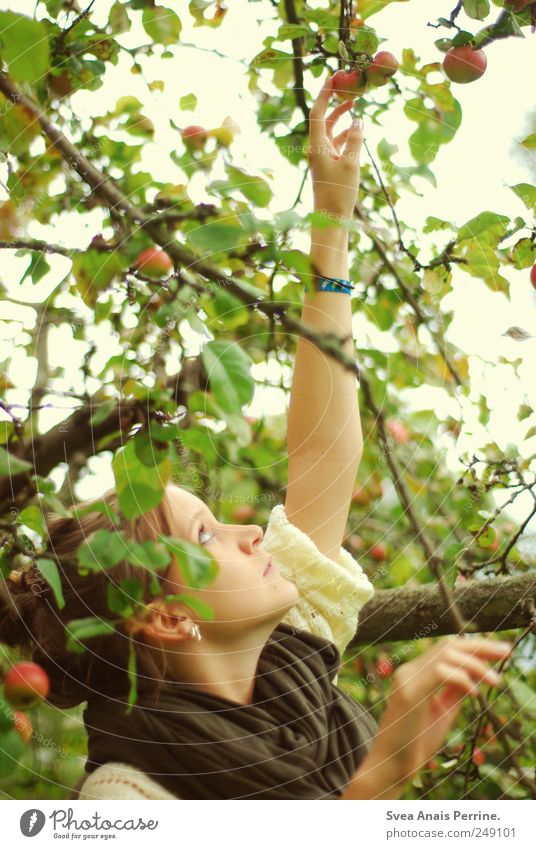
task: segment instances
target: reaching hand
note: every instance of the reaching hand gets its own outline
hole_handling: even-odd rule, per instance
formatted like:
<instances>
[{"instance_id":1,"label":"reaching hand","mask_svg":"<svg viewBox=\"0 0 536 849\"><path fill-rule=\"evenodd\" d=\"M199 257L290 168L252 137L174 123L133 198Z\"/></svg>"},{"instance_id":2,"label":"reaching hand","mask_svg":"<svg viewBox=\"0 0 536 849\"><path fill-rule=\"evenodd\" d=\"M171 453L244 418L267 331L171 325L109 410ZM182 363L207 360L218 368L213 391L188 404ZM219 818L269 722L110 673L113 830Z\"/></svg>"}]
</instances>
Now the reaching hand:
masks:
<instances>
[{"instance_id":1,"label":"reaching hand","mask_svg":"<svg viewBox=\"0 0 536 849\"><path fill-rule=\"evenodd\" d=\"M401 664L392 676L393 688L385 711L381 718L378 731L367 757L373 762L388 765L389 778L393 786L410 780L443 745L448 731L454 723L464 698L478 689L482 680L494 686L499 683L499 677L488 665L484 659L498 660L507 656L513 648L510 644L483 638L450 637L441 640L429 650L414 660Z\"/></svg>"},{"instance_id":2,"label":"reaching hand","mask_svg":"<svg viewBox=\"0 0 536 849\"><path fill-rule=\"evenodd\" d=\"M331 77L327 77L310 112L309 121L309 142L307 150L307 157L311 169L316 210L323 210L343 219L352 217L358 193L360 172L360 154L363 141L363 125L352 126L333 137L333 128L339 117L353 105L354 100L346 100L338 106L325 118L326 111L332 92Z\"/></svg>"}]
</instances>

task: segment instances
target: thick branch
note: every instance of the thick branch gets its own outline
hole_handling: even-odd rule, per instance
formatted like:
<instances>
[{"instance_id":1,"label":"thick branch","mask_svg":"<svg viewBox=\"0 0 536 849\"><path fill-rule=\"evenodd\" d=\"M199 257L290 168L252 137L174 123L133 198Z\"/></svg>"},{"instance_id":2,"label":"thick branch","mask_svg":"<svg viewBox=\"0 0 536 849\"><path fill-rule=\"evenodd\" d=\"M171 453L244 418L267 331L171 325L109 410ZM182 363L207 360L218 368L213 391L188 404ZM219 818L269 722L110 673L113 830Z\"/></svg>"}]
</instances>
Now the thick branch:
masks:
<instances>
[{"instance_id":1,"label":"thick branch","mask_svg":"<svg viewBox=\"0 0 536 849\"><path fill-rule=\"evenodd\" d=\"M369 602L360 610L357 631L347 651L360 644L371 644L445 635L452 633L450 617L441 592L435 583L426 585L378 590ZM468 581L452 590L454 602L459 608L465 620L471 623L474 632L483 633L522 628L531 623L528 601L536 599L536 574L527 574L517 577L499 578L484 581L476 580Z\"/></svg>"}]
</instances>

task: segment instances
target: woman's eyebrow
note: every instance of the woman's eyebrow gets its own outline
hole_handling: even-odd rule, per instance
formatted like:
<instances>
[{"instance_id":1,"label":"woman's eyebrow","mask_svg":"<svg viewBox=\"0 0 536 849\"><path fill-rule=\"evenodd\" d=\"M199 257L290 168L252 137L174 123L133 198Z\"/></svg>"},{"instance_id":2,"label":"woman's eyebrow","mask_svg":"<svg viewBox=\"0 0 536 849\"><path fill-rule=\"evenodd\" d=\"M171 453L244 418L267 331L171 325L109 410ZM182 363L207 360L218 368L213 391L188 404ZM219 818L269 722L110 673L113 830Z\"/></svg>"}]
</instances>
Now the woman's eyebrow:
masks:
<instances>
[{"instance_id":1,"label":"woman's eyebrow","mask_svg":"<svg viewBox=\"0 0 536 849\"><path fill-rule=\"evenodd\" d=\"M193 530L193 529L196 519L203 515L205 509L201 508L192 516L189 528L189 534L191 534Z\"/></svg>"}]
</instances>

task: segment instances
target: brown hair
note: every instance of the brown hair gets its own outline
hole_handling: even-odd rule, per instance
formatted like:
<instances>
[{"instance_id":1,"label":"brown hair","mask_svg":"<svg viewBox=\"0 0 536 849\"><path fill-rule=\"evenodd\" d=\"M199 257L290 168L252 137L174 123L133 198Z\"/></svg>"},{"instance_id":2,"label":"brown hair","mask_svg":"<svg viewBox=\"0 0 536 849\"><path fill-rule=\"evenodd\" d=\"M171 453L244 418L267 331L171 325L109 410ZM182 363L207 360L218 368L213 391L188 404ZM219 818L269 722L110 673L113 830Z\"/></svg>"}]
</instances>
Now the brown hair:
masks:
<instances>
[{"instance_id":1,"label":"brown hair","mask_svg":"<svg viewBox=\"0 0 536 849\"><path fill-rule=\"evenodd\" d=\"M137 578L141 583L144 604L154 601L155 575L160 588L167 569L158 572L123 561L108 570L80 574L76 561L76 549L95 531L102 528L110 531L117 530L111 519L98 511L91 511L77 518L65 518L56 513L45 515L49 538L48 548L57 559L65 605L60 611L52 591L35 565L21 572L17 580L10 576L3 587L0 600L0 641L21 650L23 654L44 668L50 678L50 691L47 701L60 708L74 707L95 694L114 694L126 698L129 690L128 665L130 646L134 643L138 680L143 679L144 690L156 699L166 673L165 655L144 642L141 636L132 637L125 627L125 621L121 621L111 633L83 640L87 648L82 654L67 650L65 625L70 620L94 616L107 620L118 618L109 611L107 591L110 584L119 585L124 578ZM137 542L158 541L161 534L173 535L170 519L171 514L168 491L157 506L131 521L121 515L117 493L112 489L100 497L75 506L84 507L103 501L120 515L120 529L124 536Z\"/></svg>"}]
</instances>

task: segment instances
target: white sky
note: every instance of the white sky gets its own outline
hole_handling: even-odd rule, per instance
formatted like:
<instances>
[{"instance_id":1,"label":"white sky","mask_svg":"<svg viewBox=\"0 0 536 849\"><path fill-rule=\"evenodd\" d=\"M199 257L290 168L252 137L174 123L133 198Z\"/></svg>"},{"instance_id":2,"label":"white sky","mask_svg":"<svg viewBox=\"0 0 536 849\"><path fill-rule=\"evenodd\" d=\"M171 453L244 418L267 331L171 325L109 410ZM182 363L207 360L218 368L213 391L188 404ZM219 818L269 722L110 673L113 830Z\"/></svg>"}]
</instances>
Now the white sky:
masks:
<instances>
[{"instance_id":1,"label":"white sky","mask_svg":"<svg viewBox=\"0 0 536 849\"><path fill-rule=\"evenodd\" d=\"M274 197L266 216L290 207L298 194L303 172L288 164L271 141L259 131L256 122L257 102L248 88L247 64L262 48L263 39L277 30L270 18L275 12L268 0L250 3L233 1L221 28L194 27L185 2L163 4L178 11L184 27L175 59L159 59L160 47L152 58L142 58L145 80L165 79L165 92L149 92L141 76L132 75L124 57L108 71L104 87L95 92L81 92L70 99L74 112L82 118L114 108L117 97L126 94L137 95L156 128L155 142L145 144L140 170L148 170L159 180L183 184L189 180L168 157L173 144L181 151L179 135L168 126L170 116L179 126L194 123L216 128L228 114L242 127L232 149L233 163L257 174L263 169L273 170ZM522 160L511 155L516 143L528 134L526 114L535 108L530 81L535 79L536 36L526 29L526 39L508 39L487 47L488 67L484 77L470 85L452 87L463 108L463 122L453 142L443 147L431 167L437 177L438 189L420 179L417 184L421 197L405 193L397 203L398 217L419 229L429 214L461 224L485 209L529 220L529 213L507 185L533 181ZM457 456L494 438L501 448L513 442L526 457L536 450L536 439L521 441L536 417L517 422L517 408L523 402L536 407L534 374L536 338L520 343L500 335L509 327L517 324L536 336L536 294L528 280L529 270L500 269L511 284L510 301L454 267L454 290L442 303L455 314L446 337L470 355L472 400L485 393L492 415L485 429L478 422L478 410L464 399L454 400L443 390L424 387L402 393L412 409L434 409L439 416L464 414L466 426L455 448L449 436L444 439L449 467L458 469ZM433 40L450 32L427 27L427 22L447 15L454 3L444 0L415 0L390 6L370 21L385 40L381 47L400 55L403 47L412 46L422 61L441 61ZM0 303L0 318L20 318L21 325L0 324L0 362L11 356L7 372L19 389L7 392L9 402L25 404L35 377L36 361L15 350L11 338L35 325L35 309ZM68 259L49 256L51 271L38 285L18 283L29 261L8 251L1 251L0 277L14 299L29 304L46 300L70 268ZM75 247L85 246L100 227L101 213L97 210L90 213L66 215L49 227L31 223L27 235ZM57 389L78 391L83 387L78 364L88 345L73 340L69 328L54 328L49 337L49 366L65 365L65 379L54 383ZM398 164L413 165L406 143L415 126L402 115L402 103L381 118L382 127L366 123L366 140L372 151L381 137L399 145ZM353 318L356 342L389 352L397 349L396 341L370 324L363 311ZM90 498L113 484L108 454L89 463L94 473L79 484L79 497ZM281 391L259 389L248 413L282 412L285 408ZM71 401L49 396L62 410L41 412L40 428L45 431L64 417ZM115 350L105 322L94 329L101 363ZM189 193L195 202L215 200L203 191L205 176L198 174L189 183ZM34 0L0 1L0 8L33 15ZM96 23L105 24L112 1L97 0L94 9ZM178 99L192 91L199 98L196 110L181 112ZM137 29L119 38L128 47L148 39ZM517 380L510 365L496 365L500 356L511 360L524 357ZM531 504L520 497L509 515L522 519ZM271 71L261 72L261 89L276 95ZM304 214L313 207L309 180L298 211ZM253 373L261 379L279 380L277 371L254 366ZM74 306L86 317L91 314L68 294L56 302ZM292 247L309 250L308 233L295 235ZM216 163L207 180L224 178L223 164ZM324 76L314 80L309 74L305 83L315 95ZM203 340L192 331L190 355L199 350ZM428 244L444 244L440 234L433 234ZM273 46L289 52L291 42L278 42ZM340 130L349 124L349 118L341 118ZM465 20L476 31L482 24ZM0 165L0 179L5 180L6 170ZM139 138L123 136L134 145ZM528 234L520 231L512 241ZM215 49L229 58L212 54Z\"/></svg>"}]
</instances>

